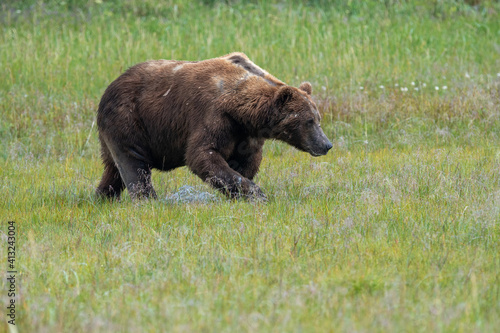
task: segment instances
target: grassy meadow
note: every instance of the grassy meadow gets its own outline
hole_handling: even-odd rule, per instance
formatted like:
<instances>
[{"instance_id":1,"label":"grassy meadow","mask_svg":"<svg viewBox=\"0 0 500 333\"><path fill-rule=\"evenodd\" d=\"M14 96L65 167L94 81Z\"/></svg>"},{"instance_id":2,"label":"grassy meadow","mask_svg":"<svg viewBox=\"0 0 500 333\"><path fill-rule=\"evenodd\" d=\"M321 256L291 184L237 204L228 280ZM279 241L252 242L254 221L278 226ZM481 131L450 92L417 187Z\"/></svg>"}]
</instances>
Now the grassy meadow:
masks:
<instances>
[{"instance_id":1,"label":"grassy meadow","mask_svg":"<svg viewBox=\"0 0 500 333\"><path fill-rule=\"evenodd\" d=\"M7 220L17 222L16 264L17 268L16 327L19 332L486 332L500 328L500 4L496 1L208 1L70 0L66 1L8 0L0 4L0 217L0 258L7 258ZM150 59L202 60L235 51L243 51L256 63L291 86L309 80L323 116L322 126L335 147L326 156L314 158L280 142L267 142L257 182L269 198L268 204L226 200L183 167L170 173L155 172L152 178L160 200L133 202L126 192L120 202L100 202L92 195L102 173L95 119L97 106L106 86L130 65ZM214 195L208 200L188 202L169 199L187 185ZM2 306L0 332L17 331L6 323L6 307ZM2 279L2 304L8 303L6 279Z\"/></svg>"}]
</instances>

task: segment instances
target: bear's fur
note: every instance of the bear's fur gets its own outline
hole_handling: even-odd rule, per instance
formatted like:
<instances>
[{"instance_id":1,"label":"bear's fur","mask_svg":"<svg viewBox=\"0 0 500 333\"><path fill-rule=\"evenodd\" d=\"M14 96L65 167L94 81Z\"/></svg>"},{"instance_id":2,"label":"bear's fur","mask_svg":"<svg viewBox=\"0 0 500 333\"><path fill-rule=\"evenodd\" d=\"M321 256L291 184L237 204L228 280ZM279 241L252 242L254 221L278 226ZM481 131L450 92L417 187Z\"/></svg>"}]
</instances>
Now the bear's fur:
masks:
<instances>
[{"instance_id":1,"label":"bear's fur","mask_svg":"<svg viewBox=\"0 0 500 333\"><path fill-rule=\"evenodd\" d=\"M266 139L279 139L315 156L324 155L333 146L320 128L320 114L311 98L312 86L305 81L299 88L288 86L256 65L243 53L233 53L222 57L197 62L166 60L150 61L134 65L108 86L100 102L97 114L97 122L104 166L102 179L96 191L99 196L118 198L125 186L133 197L156 197L151 181L151 172L153 168L166 171L186 165L199 177L230 197L248 196L265 199L265 195L252 180L258 171L262 156L262 147Z\"/></svg>"}]
</instances>

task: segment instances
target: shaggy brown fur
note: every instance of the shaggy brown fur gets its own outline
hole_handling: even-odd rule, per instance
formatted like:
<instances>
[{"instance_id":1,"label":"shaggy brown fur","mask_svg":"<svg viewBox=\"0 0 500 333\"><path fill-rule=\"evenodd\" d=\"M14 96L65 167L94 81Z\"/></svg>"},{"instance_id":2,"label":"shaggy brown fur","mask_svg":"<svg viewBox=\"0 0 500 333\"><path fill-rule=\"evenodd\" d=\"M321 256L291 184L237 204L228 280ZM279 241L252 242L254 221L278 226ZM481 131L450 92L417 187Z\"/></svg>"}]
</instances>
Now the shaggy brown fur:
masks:
<instances>
[{"instance_id":1,"label":"shaggy brown fur","mask_svg":"<svg viewBox=\"0 0 500 333\"><path fill-rule=\"evenodd\" d=\"M258 171L262 156L262 147L266 139L279 139L315 156L324 155L332 146L319 126L320 116L311 97L312 87L307 81L298 88L288 86L253 63L242 53L233 53L222 57L196 62L165 60L150 61L133 66L108 86L100 102L97 114L97 121L104 165L104 173L96 192L103 197L118 197L126 186L132 197L156 197L151 181L151 168L167 171L186 165L198 176L230 197L250 196L257 198L266 198L261 190L252 180Z\"/></svg>"}]
</instances>

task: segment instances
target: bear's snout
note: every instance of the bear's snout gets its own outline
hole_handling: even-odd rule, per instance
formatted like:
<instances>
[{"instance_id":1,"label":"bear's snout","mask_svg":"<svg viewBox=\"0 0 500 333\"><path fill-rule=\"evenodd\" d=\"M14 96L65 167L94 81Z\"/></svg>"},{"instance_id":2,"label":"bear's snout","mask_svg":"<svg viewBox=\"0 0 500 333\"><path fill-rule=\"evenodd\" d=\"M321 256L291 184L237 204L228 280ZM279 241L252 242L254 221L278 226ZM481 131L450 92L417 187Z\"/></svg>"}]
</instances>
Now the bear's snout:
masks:
<instances>
[{"instance_id":1,"label":"bear's snout","mask_svg":"<svg viewBox=\"0 0 500 333\"><path fill-rule=\"evenodd\" d=\"M319 156L326 155L328 152L333 146L333 145L330 141L326 136L322 130L318 127L311 139L309 145L309 149L305 150L307 151L313 156Z\"/></svg>"},{"instance_id":2,"label":"bear's snout","mask_svg":"<svg viewBox=\"0 0 500 333\"><path fill-rule=\"evenodd\" d=\"M313 156L322 156L327 154L329 150L333 147L332 143L327 139L326 138L326 142L324 142L322 146L318 149L317 149L310 151L310 154Z\"/></svg>"},{"instance_id":3,"label":"bear's snout","mask_svg":"<svg viewBox=\"0 0 500 333\"><path fill-rule=\"evenodd\" d=\"M325 145L325 155L333 146L333 145L328 139Z\"/></svg>"}]
</instances>

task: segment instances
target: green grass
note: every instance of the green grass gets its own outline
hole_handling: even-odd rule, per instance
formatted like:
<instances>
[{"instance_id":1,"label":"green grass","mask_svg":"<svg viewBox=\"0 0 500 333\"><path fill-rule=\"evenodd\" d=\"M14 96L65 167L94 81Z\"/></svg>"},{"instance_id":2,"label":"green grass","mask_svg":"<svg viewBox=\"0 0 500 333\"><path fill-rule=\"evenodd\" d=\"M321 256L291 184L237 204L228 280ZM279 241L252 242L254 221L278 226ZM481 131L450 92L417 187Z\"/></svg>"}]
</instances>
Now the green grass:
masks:
<instances>
[{"instance_id":1,"label":"green grass","mask_svg":"<svg viewBox=\"0 0 500 333\"><path fill-rule=\"evenodd\" d=\"M419 1L409 3L401 1L222 2L88 1L28 1L0 4L0 185L4 196L0 201L1 233L0 257L6 258L7 220L17 221L18 319L19 332L290 331L356 331L367 332L406 331L481 332L497 330L500 324L500 35L500 7L497 1L480 1L475 7L463 2ZM152 176L160 201L132 202L127 193L121 202L103 203L92 197L102 171L95 122L96 107L106 86L126 68L140 61L159 58L197 60L219 56L234 51L243 51L259 65L292 86L309 79L324 117L323 127L335 146L326 157L314 158L278 142L266 142L264 160L257 181L270 200L267 204L229 201L213 191L185 168ZM186 185L215 194L217 199L206 203L179 203L163 200ZM2 299L7 303L6 280L2 279Z\"/></svg>"}]
</instances>

